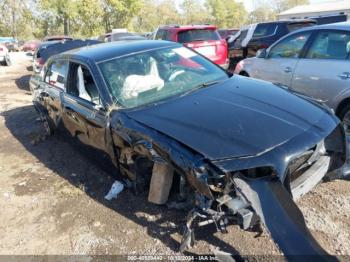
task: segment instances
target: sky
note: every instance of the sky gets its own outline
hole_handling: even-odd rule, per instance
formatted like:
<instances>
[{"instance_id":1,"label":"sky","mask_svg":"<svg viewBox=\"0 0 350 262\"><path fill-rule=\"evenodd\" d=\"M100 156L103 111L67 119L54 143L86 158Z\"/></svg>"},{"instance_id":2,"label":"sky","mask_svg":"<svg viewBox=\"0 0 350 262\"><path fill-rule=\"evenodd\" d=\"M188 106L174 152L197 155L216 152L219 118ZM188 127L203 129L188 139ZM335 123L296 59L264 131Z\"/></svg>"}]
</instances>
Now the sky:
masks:
<instances>
[{"instance_id":1,"label":"sky","mask_svg":"<svg viewBox=\"0 0 350 262\"><path fill-rule=\"evenodd\" d=\"M247 10L247 11L251 12L249 11L252 11L253 7L253 4L254 0L239 0L244 3ZM309 0L311 4L312 3L316 3L329 2L336 1L334 0Z\"/></svg>"}]
</instances>

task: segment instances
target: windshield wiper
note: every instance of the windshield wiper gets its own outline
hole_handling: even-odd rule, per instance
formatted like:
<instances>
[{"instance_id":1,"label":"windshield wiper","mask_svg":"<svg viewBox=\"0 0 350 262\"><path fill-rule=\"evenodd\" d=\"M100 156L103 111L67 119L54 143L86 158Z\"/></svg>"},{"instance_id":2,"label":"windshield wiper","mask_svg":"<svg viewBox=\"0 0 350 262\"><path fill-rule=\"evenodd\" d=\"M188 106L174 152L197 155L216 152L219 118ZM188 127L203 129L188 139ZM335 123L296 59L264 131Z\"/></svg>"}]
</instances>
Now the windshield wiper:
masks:
<instances>
[{"instance_id":1,"label":"windshield wiper","mask_svg":"<svg viewBox=\"0 0 350 262\"><path fill-rule=\"evenodd\" d=\"M222 81L223 80L215 80L217 81L212 81L203 83L198 85L194 88L195 90L198 89L204 88L218 83Z\"/></svg>"},{"instance_id":2,"label":"windshield wiper","mask_svg":"<svg viewBox=\"0 0 350 262\"><path fill-rule=\"evenodd\" d=\"M203 83L198 85L193 88L182 94L180 95L182 96L186 95L200 89L208 87L221 82L223 80L215 80L217 81L212 81Z\"/></svg>"}]
</instances>

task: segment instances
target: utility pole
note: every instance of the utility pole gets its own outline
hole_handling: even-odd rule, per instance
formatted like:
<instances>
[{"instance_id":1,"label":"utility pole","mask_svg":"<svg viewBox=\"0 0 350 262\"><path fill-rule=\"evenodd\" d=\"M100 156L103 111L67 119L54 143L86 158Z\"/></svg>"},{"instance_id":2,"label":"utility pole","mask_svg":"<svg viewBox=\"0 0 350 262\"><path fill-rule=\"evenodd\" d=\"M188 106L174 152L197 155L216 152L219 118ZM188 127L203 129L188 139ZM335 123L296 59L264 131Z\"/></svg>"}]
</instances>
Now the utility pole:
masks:
<instances>
[{"instance_id":1,"label":"utility pole","mask_svg":"<svg viewBox=\"0 0 350 262\"><path fill-rule=\"evenodd\" d=\"M17 10L16 5L16 0L12 0L11 2L10 0L10 6L9 6L11 10L12 26L12 37L16 39L17 37L17 25L16 8Z\"/></svg>"}]
</instances>

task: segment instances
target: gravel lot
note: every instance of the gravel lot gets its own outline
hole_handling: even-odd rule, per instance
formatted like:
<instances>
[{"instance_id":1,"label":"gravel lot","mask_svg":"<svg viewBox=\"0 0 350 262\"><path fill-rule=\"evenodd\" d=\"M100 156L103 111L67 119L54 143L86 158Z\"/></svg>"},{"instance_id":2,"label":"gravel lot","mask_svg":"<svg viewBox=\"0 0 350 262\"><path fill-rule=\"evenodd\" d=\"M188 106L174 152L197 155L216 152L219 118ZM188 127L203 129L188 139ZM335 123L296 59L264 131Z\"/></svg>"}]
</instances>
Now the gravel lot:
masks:
<instances>
[{"instance_id":1,"label":"gravel lot","mask_svg":"<svg viewBox=\"0 0 350 262\"><path fill-rule=\"evenodd\" d=\"M176 254L181 236L180 226L186 214L147 203L145 194L136 196L127 190L123 191L117 199L110 202L103 199L114 179L90 157L86 156L75 146L59 135L43 139L43 130L32 105L28 86L30 63L30 58L23 53L17 53L13 55L13 67L0 67L0 231L0 254L33 254L37 255L50 254L85 254L89 255L118 254ZM329 253L337 255L350 255L350 181L338 180L319 185L311 192L298 202L312 233L320 243ZM280 254L279 250L266 232L258 238L254 232L244 232L234 225L228 227L229 234L216 233L214 227L210 226L197 231L197 244L187 254L211 254L215 247L239 256Z\"/></svg>"}]
</instances>

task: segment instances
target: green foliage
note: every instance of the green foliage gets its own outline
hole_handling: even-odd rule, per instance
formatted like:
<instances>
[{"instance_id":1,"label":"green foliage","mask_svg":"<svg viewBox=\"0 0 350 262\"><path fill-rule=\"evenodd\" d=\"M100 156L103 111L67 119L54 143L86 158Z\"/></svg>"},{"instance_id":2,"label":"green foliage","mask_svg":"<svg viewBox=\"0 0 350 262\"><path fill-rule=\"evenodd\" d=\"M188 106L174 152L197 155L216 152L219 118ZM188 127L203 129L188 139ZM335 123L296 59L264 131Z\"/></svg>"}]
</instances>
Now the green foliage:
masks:
<instances>
[{"instance_id":1,"label":"green foliage","mask_svg":"<svg viewBox=\"0 0 350 262\"><path fill-rule=\"evenodd\" d=\"M103 17L104 13L100 2L95 0L81 0L77 2L77 16L74 20L76 26L74 26L75 35L86 36L96 36L100 35L104 32L103 21Z\"/></svg>"},{"instance_id":2,"label":"green foliage","mask_svg":"<svg viewBox=\"0 0 350 262\"><path fill-rule=\"evenodd\" d=\"M242 25L246 22L247 18L247 13L242 2L238 2L234 0L206 0L206 4L211 14L212 18L212 22L219 27L223 28L227 28L238 27Z\"/></svg>"},{"instance_id":3,"label":"green foliage","mask_svg":"<svg viewBox=\"0 0 350 262\"><path fill-rule=\"evenodd\" d=\"M114 28L122 28L127 27L130 22L135 14L139 12L142 6L142 2L139 0L101 0L103 11L103 19L105 31L110 31Z\"/></svg>"},{"instance_id":4,"label":"green foliage","mask_svg":"<svg viewBox=\"0 0 350 262\"><path fill-rule=\"evenodd\" d=\"M200 24L209 23L211 17L209 12L207 8L205 8L199 0L184 0L181 6L181 8L183 12L182 24Z\"/></svg>"},{"instance_id":5,"label":"green foliage","mask_svg":"<svg viewBox=\"0 0 350 262\"><path fill-rule=\"evenodd\" d=\"M0 24L0 35L11 36L15 37L22 36L25 38L31 35L32 31L31 23L32 19L32 14L28 7L28 0L0 0L0 15L1 19Z\"/></svg>"},{"instance_id":6,"label":"green foliage","mask_svg":"<svg viewBox=\"0 0 350 262\"><path fill-rule=\"evenodd\" d=\"M63 34L68 34L72 36L86 38L96 36L106 32L110 32L113 28L128 28L133 31L142 32L151 32L161 25L172 24L195 24L212 23L221 28L238 28L244 24L274 20L279 12L301 4L307 4L310 0L253 0L255 4L255 10L248 15L242 1L235 0L118 0L0 0L0 36L12 36L22 39L37 38L41 39L48 35Z\"/></svg>"},{"instance_id":7,"label":"green foliage","mask_svg":"<svg viewBox=\"0 0 350 262\"><path fill-rule=\"evenodd\" d=\"M277 13L272 9L267 7L259 7L250 13L249 18L249 23L256 23L263 22L274 21L276 18Z\"/></svg>"},{"instance_id":8,"label":"green foliage","mask_svg":"<svg viewBox=\"0 0 350 262\"><path fill-rule=\"evenodd\" d=\"M177 9L176 4L174 0L164 0L160 2L155 0L143 0L142 7L138 15L133 19L132 23L132 27L135 31L142 32L147 32L155 30L158 26L162 25L173 24L182 24L182 19L180 14Z\"/></svg>"}]
</instances>

